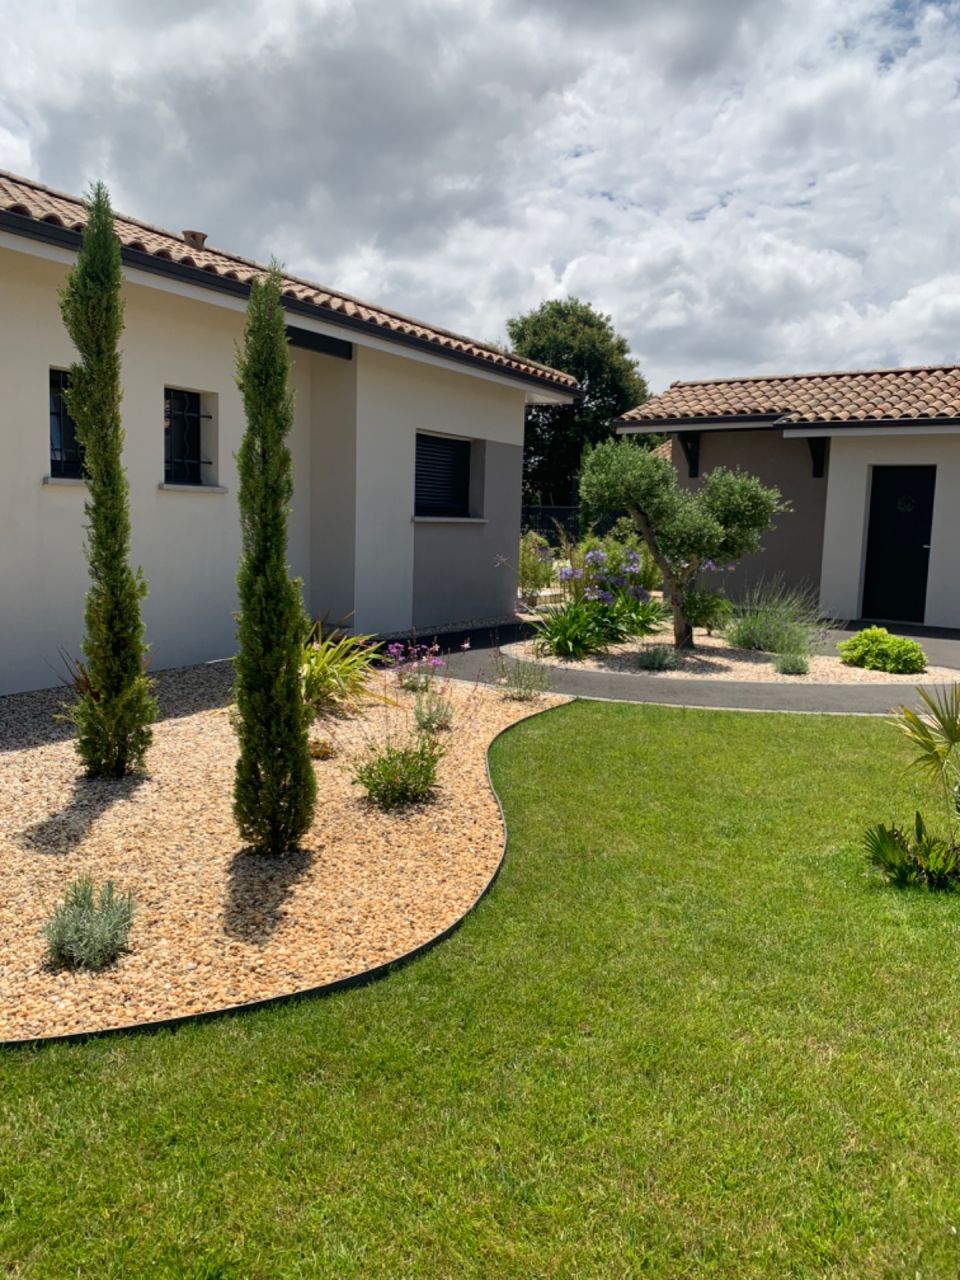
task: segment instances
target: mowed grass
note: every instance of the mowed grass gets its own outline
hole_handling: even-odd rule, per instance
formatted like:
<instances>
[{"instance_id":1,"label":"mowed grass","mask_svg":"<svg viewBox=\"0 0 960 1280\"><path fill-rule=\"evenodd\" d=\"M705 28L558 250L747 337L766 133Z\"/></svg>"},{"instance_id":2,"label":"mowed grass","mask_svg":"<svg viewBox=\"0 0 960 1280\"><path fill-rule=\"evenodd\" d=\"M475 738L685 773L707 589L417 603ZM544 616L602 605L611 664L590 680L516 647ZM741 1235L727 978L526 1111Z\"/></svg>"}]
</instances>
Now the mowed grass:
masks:
<instances>
[{"instance_id":1,"label":"mowed grass","mask_svg":"<svg viewBox=\"0 0 960 1280\"><path fill-rule=\"evenodd\" d=\"M960 1271L960 899L887 889L865 874L858 834L869 821L910 816L917 796L897 734L878 720L773 716L579 702L516 727L494 746L491 765L511 824L508 863L497 887L455 937L417 962L369 988L170 1032L0 1054L0 1269L11 1276L78 1277L737 1277L955 1277Z\"/></svg>"}]
</instances>

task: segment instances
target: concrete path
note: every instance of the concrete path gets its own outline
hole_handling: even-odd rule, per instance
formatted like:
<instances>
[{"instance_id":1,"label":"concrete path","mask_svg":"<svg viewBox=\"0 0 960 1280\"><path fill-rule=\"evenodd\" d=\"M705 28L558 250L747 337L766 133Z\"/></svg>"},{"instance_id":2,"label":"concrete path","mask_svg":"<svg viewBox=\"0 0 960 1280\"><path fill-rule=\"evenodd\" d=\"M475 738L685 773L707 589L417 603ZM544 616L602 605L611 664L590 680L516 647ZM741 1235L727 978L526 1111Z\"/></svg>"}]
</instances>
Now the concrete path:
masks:
<instances>
[{"instance_id":1,"label":"concrete path","mask_svg":"<svg viewBox=\"0 0 960 1280\"><path fill-rule=\"evenodd\" d=\"M902 703L916 704L916 685L923 682L921 677L888 684L836 684L806 685L770 682L668 678L647 675L567 669L550 665L550 689L579 697L697 707L790 712L885 715ZM470 638L472 647L465 652L452 649L447 656L449 674L454 678L490 682L496 679L496 654L491 637L474 633ZM918 635L932 664L957 668L960 680L960 636L947 633L938 636ZM851 632L830 633L835 642ZM515 637L500 637L505 644Z\"/></svg>"}]
</instances>

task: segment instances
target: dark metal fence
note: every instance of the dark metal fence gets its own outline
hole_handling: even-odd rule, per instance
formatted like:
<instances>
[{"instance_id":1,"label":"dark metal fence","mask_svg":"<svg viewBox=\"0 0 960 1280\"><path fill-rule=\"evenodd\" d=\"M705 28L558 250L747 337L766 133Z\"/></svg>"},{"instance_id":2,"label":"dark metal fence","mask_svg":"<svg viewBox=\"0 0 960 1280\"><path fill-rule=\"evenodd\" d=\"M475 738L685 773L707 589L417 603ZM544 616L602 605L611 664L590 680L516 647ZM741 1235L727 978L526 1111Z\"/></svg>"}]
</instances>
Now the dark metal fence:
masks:
<instances>
[{"instance_id":1,"label":"dark metal fence","mask_svg":"<svg viewBox=\"0 0 960 1280\"><path fill-rule=\"evenodd\" d=\"M532 530L544 536L552 546L558 546L561 540L559 528L565 531L568 536L575 539L587 533L587 521L581 517L581 508L577 505L560 506L556 505L525 505L522 509L522 527L523 531ZM589 522L589 527L601 536L608 532L616 522L617 516L604 516Z\"/></svg>"}]
</instances>

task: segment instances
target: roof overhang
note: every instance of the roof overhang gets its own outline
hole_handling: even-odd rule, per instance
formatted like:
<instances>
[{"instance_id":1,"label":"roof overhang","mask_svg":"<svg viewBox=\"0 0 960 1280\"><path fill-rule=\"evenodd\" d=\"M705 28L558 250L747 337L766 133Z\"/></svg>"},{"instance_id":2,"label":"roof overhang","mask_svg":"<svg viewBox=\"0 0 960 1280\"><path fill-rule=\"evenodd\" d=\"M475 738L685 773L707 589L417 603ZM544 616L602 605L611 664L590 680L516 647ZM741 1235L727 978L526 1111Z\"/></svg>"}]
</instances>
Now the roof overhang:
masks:
<instances>
[{"instance_id":1,"label":"roof overhang","mask_svg":"<svg viewBox=\"0 0 960 1280\"><path fill-rule=\"evenodd\" d=\"M650 422L627 422L617 425L617 433L621 435L640 434L673 434L706 431L781 431L784 439L852 436L864 437L916 435L960 434L960 418L879 419L874 421L824 422L800 423L792 421L782 415L752 415L747 417L673 419Z\"/></svg>"},{"instance_id":2,"label":"roof overhang","mask_svg":"<svg viewBox=\"0 0 960 1280\"><path fill-rule=\"evenodd\" d=\"M405 353L442 366L457 366L464 372L506 385L521 385L527 390L527 403L554 404L572 404L582 399L582 390L553 385L532 373L496 368L483 358L454 349L449 349L415 335L395 332L355 317L337 313L335 321L323 307L285 296L282 300L285 311L312 323L310 328L340 340L351 339L361 344L385 350L404 348ZM233 300L235 309L243 309L250 292L250 284L121 245L121 258L127 278L135 280L133 273L144 273L145 278L137 282L150 285L151 277L182 286L174 292L201 290L223 302ZM77 231L0 209L0 246L9 235L60 250L56 255L44 255L67 261L80 250L81 236ZM7 241L7 247L18 248L22 246Z\"/></svg>"}]
</instances>

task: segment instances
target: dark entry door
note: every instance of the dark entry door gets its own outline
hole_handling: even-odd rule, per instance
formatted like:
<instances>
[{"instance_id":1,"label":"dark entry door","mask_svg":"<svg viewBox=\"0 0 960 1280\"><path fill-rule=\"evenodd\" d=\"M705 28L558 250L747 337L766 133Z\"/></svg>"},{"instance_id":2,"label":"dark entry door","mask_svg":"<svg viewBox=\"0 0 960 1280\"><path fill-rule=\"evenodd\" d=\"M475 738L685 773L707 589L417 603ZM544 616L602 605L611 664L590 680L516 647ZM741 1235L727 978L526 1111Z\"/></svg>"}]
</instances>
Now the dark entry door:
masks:
<instances>
[{"instance_id":1,"label":"dark entry door","mask_svg":"<svg viewBox=\"0 0 960 1280\"><path fill-rule=\"evenodd\" d=\"M922 623L924 619L936 471L936 466L877 466L872 469L872 477L862 609L863 618Z\"/></svg>"}]
</instances>

